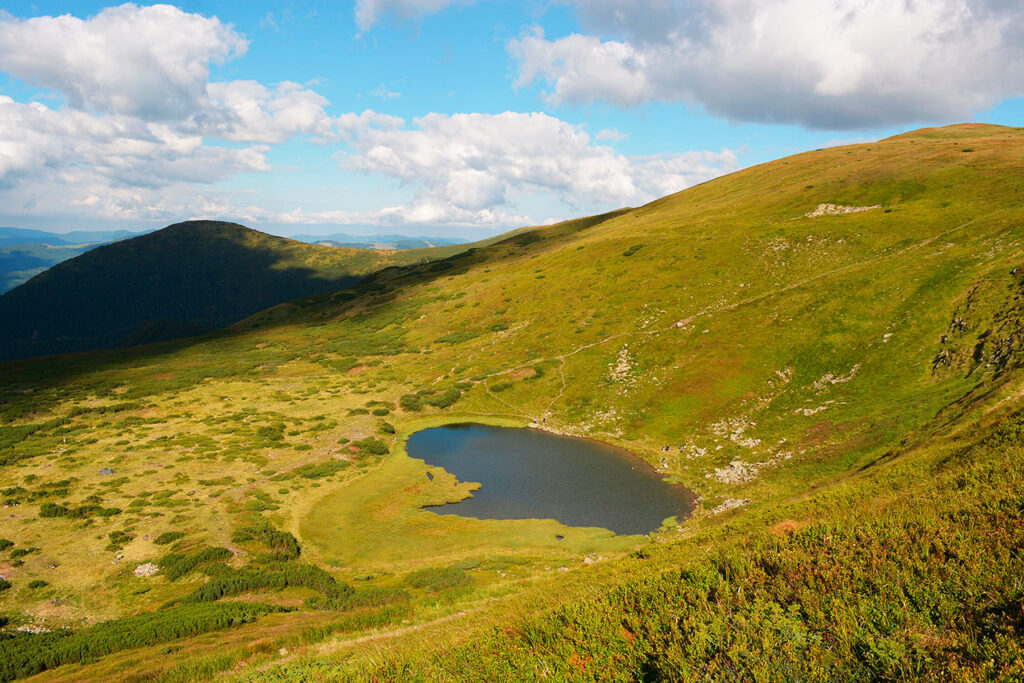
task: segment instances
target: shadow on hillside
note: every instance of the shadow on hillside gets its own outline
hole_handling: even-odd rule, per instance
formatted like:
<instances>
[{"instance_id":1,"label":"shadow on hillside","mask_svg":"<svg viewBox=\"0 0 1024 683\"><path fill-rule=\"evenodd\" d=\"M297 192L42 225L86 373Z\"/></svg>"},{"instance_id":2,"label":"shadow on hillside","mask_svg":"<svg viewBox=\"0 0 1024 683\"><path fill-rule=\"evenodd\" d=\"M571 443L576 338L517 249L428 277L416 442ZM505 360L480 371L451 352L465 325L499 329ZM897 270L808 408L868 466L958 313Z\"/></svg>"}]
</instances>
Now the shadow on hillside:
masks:
<instances>
[{"instance_id":1,"label":"shadow on hillside","mask_svg":"<svg viewBox=\"0 0 1024 683\"><path fill-rule=\"evenodd\" d=\"M630 211L625 209L542 228L516 231L506 238L441 259L412 265L387 267L366 276L324 280L312 269L301 268L284 271L285 282L297 288L315 285L319 291L268 303L268 298L255 297L260 307L244 315L238 314L233 325L204 335L141 346L83 352L0 363L0 372L5 380L0 387L0 412L6 421L45 410L63 400L56 394L45 396L50 388L75 384L80 393L103 395L121 383L129 370L160 365L162 359L199 344L212 344L213 358L201 366L175 373L185 379L153 387L152 394L181 389L210 377L246 376L263 364L262 352L249 348L232 348L231 341L252 330L268 330L312 318L343 305L348 309L371 310L389 304L403 289L466 272L474 266L522 256L543 248ZM226 296L233 301L237 284L220 275L206 275L210 279L197 287L184 287L173 298L178 311L188 292L193 296ZM277 257L250 251L244 263L257 278L247 277L247 282L281 275ZM110 277L105 289L111 297L118 286ZM287 309L273 306L288 300ZM115 334L129 334L123 325ZM73 321L86 317L75 312ZM87 307L89 302L79 299L80 305ZM140 398L130 393L127 398Z\"/></svg>"},{"instance_id":2,"label":"shadow on hillside","mask_svg":"<svg viewBox=\"0 0 1024 683\"><path fill-rule=\"evenodd\" d=\"M353 273L328 261L315 266L302 263L309 255L291 242L229 224L200 222L175 225L158 232L98 248L72 260L60 263L0 297L0 360L26 358L158 342L212 331L287 300L350 287L360 280L359 263L351 263Z\"/></svg>"}]
</instances>

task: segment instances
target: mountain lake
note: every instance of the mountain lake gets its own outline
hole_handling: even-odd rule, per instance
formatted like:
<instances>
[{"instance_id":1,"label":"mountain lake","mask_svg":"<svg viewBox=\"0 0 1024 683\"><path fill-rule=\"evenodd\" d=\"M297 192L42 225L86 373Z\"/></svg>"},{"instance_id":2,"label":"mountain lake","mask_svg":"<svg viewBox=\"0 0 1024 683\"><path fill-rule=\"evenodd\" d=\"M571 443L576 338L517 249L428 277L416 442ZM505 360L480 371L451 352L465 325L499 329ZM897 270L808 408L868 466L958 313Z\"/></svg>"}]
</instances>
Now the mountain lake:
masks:
<instances>
[{"instance_id":1,"label":"mountain lake","mask_svg":"<svg viewBox=\"0 0 1024 683\"><path fill-rule=\"evenodd\" d=\"M618 447L591 440L562 436L535 429L498 427L476 424L456 424L423 430L410 436L406 447L409 457L423 460L427 465L442 468L462 481L482 484L471 497L459 502L425 508L439 514L488 519L554 519L568 526L606 528L618 534L644 534L658 530L668 517L687 517L694 507L694 495L682 486L668 483L646 462Z\"/></svg>"}]
</instances>

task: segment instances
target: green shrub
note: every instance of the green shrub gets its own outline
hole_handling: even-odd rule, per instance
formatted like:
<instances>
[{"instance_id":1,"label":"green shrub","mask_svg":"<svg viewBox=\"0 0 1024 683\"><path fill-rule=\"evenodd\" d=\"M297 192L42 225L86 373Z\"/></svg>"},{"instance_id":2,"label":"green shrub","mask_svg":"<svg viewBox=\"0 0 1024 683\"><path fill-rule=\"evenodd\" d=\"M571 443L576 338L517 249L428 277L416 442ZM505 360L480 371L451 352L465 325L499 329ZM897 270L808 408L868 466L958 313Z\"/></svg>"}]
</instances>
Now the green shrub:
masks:
<instances>
[{"instance_id":1,"label":"green shrub","mask_svg":"<svg viewBox=\"0 0 1024 683\"><path fill-rule=\"evenodd\" d=\"M109 551L118 551L126 544L134 538L134 534L119 530L108 533L109 543L105 549Z\"/></svg>"},{"instance_id":2,"label":"green shrub","mask_svg":"<svg viewBox=\"0 0 1024 683\"><path fill-rule=\"evenodd\" d=\"M367 437L353 443L360 451L376 455L387 455L390 451L389 447L383 442L373 437Z\"/></svg>"},{"instance_id":3,"label":"green shrub","mask_svg":"<svg viewBox=\"0 0 1024 683\"><path fill-rule=\"evenodd\" d=\"M326 598L342 601L354 592L350 585L338 582L320 567L289 562L270 564L256 568L248 567L244 569L226 573L201 586L183 599L184 603L212 602L226 596L237 595L267 588L279 590L289 587L305 587L322 593Z\"/></svg>"},{"instance_id":4,"label":"green shrub","mask_svg":"<svg viewBox=\"0 0 1024 683\"><path fill-rule=\"evenodd\" d=\"M435 407L443 409L451 406L461 398L462 392L458 388L452 387L443 392L426 399L425 402Z\"/></svg>"},{"instance_id":5,"label":"green shrub","mask_svg":"<svg viewBox=\"0 0 1024 683\"><path fill-rule=\"evenodd\" d=\"M121 514L122 510L118 508L104 508L95 504L82 506L72 509L62 505L49 502L45 502L41 505L39 516L45 518L56 518L60 517L76 519L86 519L93 516L109 517Z\"/></svg>"},{"instance_id":6,"label":"green shrub","mask_svg":"<svg viewBox=\"0 0 1024 683\"><path fill-rule=\"evenodd\" d=\"M335 361L330 361L329 365L339 372L345 373L360 364L360 359L356 358L346 358Z\"/></svg>"},{"instance_id":7,"label":"green shrub","mask_svg":"<svg viewBox=\"0 0 1024 683\"><path fill-rule=\"evenodd\" d=\"M179 531L169 531L162 533L153 540L154 543L158 545L166 545L171 543L184 537L186 533Z\"/></svg>"},{"instance_id":8,"label":"green shrub","mask_svg":"<svg viewBox=\"0 0 1024 683\"><path fill-rule=\"evenodd\" d=\"M414 412L422 411L422 405L417 394L405 394L400 398L399 403L403 409Z\"/></svg>"},{"instance_id":9,"label":"green shrub","mask_svg":"<svg viewBox=\"0 0 1024 683\"><path fill-rule=\"evenodd\" d=\"M280 441L284 439L284 433L285 427L284 423L275 423L273 424L259 427L256 431L256 436L261 439L272 441Z\"/></svg>"},{"instance_id":10,"label":"green shrub","mask_svg":"<svg viewBox=\"0 0 1024 683\"><path fill-rule=\"evenodd\" d=\"M36 589L45 587L49 585L47 581L40 579L36 579L28 582L28 588L32 589Z\"/></svg>"},{"instance_id":11,"label":"green shrub","mask_svg":"<svg viewBox=\"0 0 1024 683\"><path fill-rule=\"evenodd\" d=\"M191 554L171 553L165 556L159 561L159 565L169 581L173 581L187 574L203 565L232 557L232 552L226 548L218 547L208 547Z\"/></svg>"},{"instance_id":12,"label":"green shrub","mask_svg":"<svg viewBox=\"0 0 1024 683\"><path fill-rule=\"evenodd\" d=\"M375 416L384 416L388 415L391 411L386 407L378 407L372 409L371 413Z\"/></svg>"},{"instance_id":13,"label":"green shrub","mask_svg":"<svg viewBox=\"0 0 1024 683\"><path fill-rule=\"evenodd\" d=\"M17 548L11 551L10 556L11 559L18 559L38 551L39 549L35 547L30 547L28 548Z\"/></svg>"},{"instance_id":14,"label":"green shrub","mask_svg":"<svg viewBox=\"0 0 1024 683\"><path fill-rule=\"evenodd\" d=\"M12 585L7 579L0 578L0 592L10 589Z\"/></svg>"},{"instance_id":15,"label":"green shrub","mask_svg":"<svg viewBox=\"0 0 1024 683\"><path fill-rule=\"evenodd\" d=\"M253 558L253 561L260 564L270 564L287 562L295 558L286 553L280 552L268 552L266 553L260 553Z\"/></svg>"},{"instance_id":16,"label":"green shrub","mask_svg":"<svg viewBox=\"0 0 1024 683\"><path fill-rule=\"evenodd\" d=\"M263 524L240 528L232 536L232 542L238 543L255 540L259 541L275 552L281 553L290 558L298 558L301 552L301 548L297 540L291 533L275 529L264 521Z\"/></svg>"},{"instance_id":17,"label":"green shrub","mask_svg":"<svg viewBox=\"0 0 1024 683\"><path fill-rule=\"evenodd\" d=\"M490 391L497 393L502 392L507 390L513 386L513 382L499 382L489 387Z\"/></svg>"},{"instance_id":18,"label":"green shrub","mask_svg":"<svg viewBox=\"0 0 1024 683\"><path fill-rule=\"evenodd\" d=\"M371 587L337 596L316 595L306 598L303 605L308 609L327 611L337 611L361 608L376 608L399 604L408 604L411 600L411 595L405 590L398 588Z\"/></svg>"},{"instance_id":19,"label":"green shrub","mask_svg":"<svg viewBox=\"0 0 1024 683\"><path fill-rule=\"evenodd\" d=\"M6 550L14 545L14 542L8 539L4 538L0 538L0 551Z\"/></svg>"},{"instance_id":20,"label":"green shrub","mask_svg":"<svg viewBox=\"0 0 1024 683\"><path fill-rule=\"evenodd\" d=\"M5 681L33 675L65 664L86 662L122 650L156 645L186 637L250 623L260 616L272 612L287 611L277 606L254 603L224 603L218 604L186 605L167 610L137 615L105 622L75 632L59 631L37 634L19 634L9 638L0 639L0 679Z\"/></svg>"},{"instance_id":21,"label":"green shrub","mask_svg":"<svg viewBox=\"0 0 1024 683\"><path fill-rule=\"evenodd\" d=\"M379 432L385 434L395 434L396 430L394 426L387 422L383 422L379 425L378 430Z\"/></svg>"},{"instance_id":22,"label":"green shrub","mask_svg":"<svg viewBox=\"0 0 1024 683\"><path fill-rule=\"evenodd\" d=\"M243 508L244 510L254 512L270 511L277 510L280 506L264 501L265 500L254 499L246 502Z\"/></svg>"},{"instance_id":23,"label":"green shrub","mask_svg":"<svg viewBox=\"0 0 1024 683\"><path fill-rule=\"evenodd\" d=\"M318 479L332 475L349 466L349 462L342 460L332 459L323 462L304 465L293 469L292 472L297 475L307 479Z\"/></svg>"}]
</instances>

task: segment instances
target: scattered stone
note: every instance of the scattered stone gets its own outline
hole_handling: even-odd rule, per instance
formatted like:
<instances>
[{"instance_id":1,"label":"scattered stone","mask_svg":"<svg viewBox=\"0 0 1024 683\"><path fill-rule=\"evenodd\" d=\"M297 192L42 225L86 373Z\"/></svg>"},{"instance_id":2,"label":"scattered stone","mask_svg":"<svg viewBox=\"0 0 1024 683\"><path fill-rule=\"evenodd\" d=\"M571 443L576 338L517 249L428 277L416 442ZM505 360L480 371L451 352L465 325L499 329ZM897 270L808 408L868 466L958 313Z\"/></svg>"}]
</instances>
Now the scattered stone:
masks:
<instances>
[{"instance_id":1,"label":"scattered stone","mask_svg":"<svg viewBox=\"0 0 1024 683\"><path fill-rule=\"evenodd\" d=\"M711 431L718 436L722 436L726 437L734 443L742 447L749 448L754 448L760 444L761 440L746 436L744 432L748 429L756 426L756 422L751 421L741 417L734 417L730 418L726 418L710 425Z\"/></svg>"},{"instance_id":2,"label":"scattered stone","mask_svg":"<svg viewBox=\"0 0 1024 683\"><path fill-rule=\"evenodd\" d=\"M818 380L814 382L813 387L819 391L829 386L849 382L854 378L861 368L860 363L854 365L846 375L838 377L831 373L827 373ZM883 341L887 341L887 338L892 335L890 333L883 338Z\"/></svg>"},{"instance_id":3,"label":"scattered stone","mask_svg":"<svg viewBox=\"0 0 1024 683\"><path fill-rule=\"evenodd\" d=\"M711 510L710 514L715 515L750 504L750 499L737 499L729 498L722 503Z\"/></svg>"},{"instance_id":4,"label":"scattered stone","mask_svg":"<svg viewBox=\"0 0 1024 683\"><path fill-rule=\"evenodd\" d=\"M704 457L707 453L707 449L702 447L697 446L692 442L688 442L685 447L680 446L680 451L684 451L687 452L686 459L692 459L696 457Z\"/></svg>"},{"instance_id":5,"label":"scattered stone","mask_svg":"<svg viewBox=\"0 0 1024 683\"><path fill-rule=\"evenodd\" d=\"M111 476L115 474L115 470L109 467L104 467L106 468L101 469L99 473L100 476Z\"/></svg>"},{"instance_id":6,"label":"scattered stone","mask_svg":"<svg viewBox=\"0 0 1024 683\"><path fill-rule=\"evenodd\" d=\"M775 375L784 383L788 383L792 378L794 371L793 367L787 366L780 370L775 370Z\"/></svg>"},{"instance_id":7,"label":"scattered stone","mask_svg":"<svg viewBox=\"0 0 1024 683\"><path fill-rule=\"evenodd\" d=\"M882 208L881 205L864 206L860 207L840 205L828 203L821 203L812 211L804 216L810 218L825 215L834 215L847 214Z\"/></svg>"},{"instance_id":8,"label":"scattered stone","mask_svg":"<svg viewBox=\"0 0 1024 683\"><path fill-rule=\"evenodd\" d=\"M159 572L159 566L153 563L145 563L137 566L134 570L134 576L141 578L152 576Z\"/></svg>"},{"instance_id":9,"label":"scattered stone","mask_svg":"<svg viewBox=\"0 0 1024 683\"><path fill-rule=\"evenodd\" d=\"M757 477L760 467L760 463L747 463L741 460L733 460L725 468L716 468L714 472L714 477L720 482L733 484L747 482Z\"/></svg>"},{"instance_id":10,"label":"scattered stone","mask_svg":"<svg viewBox=\"0 0 1024 683\"><path fill-rule=\"evenodd\" d=\"M624 346L619 353L616 362L609 365L611 380L619 382L626 380L629 376L631 365L629 355L628 346Z\"/></svg>"},{"instance_id":11,"label":"scattered stone","mask_svg":"<svg viewBox=\"0 0 1024 683\"><path fill-rule=\"evenodd\" d=\"M798 408L793 412L799 414L801 413L805 416L811 416L825 410L836 401L829 401L825 401L824 404L819 406L815 408Z\"/></svg>"},{"instance_id":12,"label":"scattered stone","mask_svg":"<svg viewBox=\"0 0 1024 683\"><path fill-rule=\"evenodd\" d=\"M713 477L723 483L736 484L751 481L757 477L761 469L777 465L783 461L790 459L794 454L790 451L780 451L764 462L745 462L741 460L733 460L725 468L716 468L713 473L706 474L707 479Z\"/></svg>"}]
</instances>

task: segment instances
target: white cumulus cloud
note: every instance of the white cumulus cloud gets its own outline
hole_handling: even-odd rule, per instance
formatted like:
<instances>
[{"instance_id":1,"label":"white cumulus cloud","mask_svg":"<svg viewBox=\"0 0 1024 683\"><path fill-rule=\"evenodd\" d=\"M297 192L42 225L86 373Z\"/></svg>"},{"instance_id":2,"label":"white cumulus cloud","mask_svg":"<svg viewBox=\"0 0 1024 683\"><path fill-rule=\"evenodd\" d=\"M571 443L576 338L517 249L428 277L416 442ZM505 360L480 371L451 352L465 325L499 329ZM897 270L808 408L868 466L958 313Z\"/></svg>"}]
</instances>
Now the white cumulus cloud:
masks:
<instances>
[{"instance_id":1,"label":"white cumulus cloud","mask_svg":"<svg viewBox=\"0 0 1024 683\"><path fill-rule=\"evenodd\" d=\"M629 4L600 0L573 0L585 33L548 40L540 30L509 43L509 53L519 62L518 85L546 83L546 98L553 103L582 103L600 99L625 107L653 101L690 102L733 120L795 123L814 128L863 128L937 119L963 119L1008 97L1024 95L1024 3L1001 0L758 0L638 0Z\"/></svg>"},{"instance_id":2,"label":"white cumulus cloud","mask_svg":"<svg viewBox=\"0 0 1024 683\"><path fill-rule=\"evenodd\" d=\"M208 88L209 102L197 117L196 130L204 134L236 141L283 142L300 133L306 133L324 141L336 139L332 121L325 111L328 101L322 96L293 82L284 82L271 89L257 82L236 80L228 82L209 83Z\"/></svg>"},{"instance_id":3,"label":"white cumulus cloud","mask_svg":"<svg viewBox=\"0 0 1024 683\"><path fill-rule=\"evenodd\" d=\"M84 19L68 15L19 19L0 11L0 69L17 79L62 93L65 102L57 108L38 102L24 103L0 94L0 197L8 214L70 213L113 218L182 217L200 208L230 207L229 192L209 187L242 173L270 171L269 147L303 134L322 144L343 138L350 118L334 119L326 114L327 100L315 91L290 81L268 86L254 81L210 82L210 65L240 56L248 49L246 39L216 18L187 13L168 5L139 6L125 3ZM220 140L250 145L224 145Z\"/></svg>"},{"instance_id":4,"label":"white cumulus cloud","mask_svg":"<svg viewBox=\"0 0 1024 683\"><path fill-rule=\"evenodd\" d=\"M163 194L188 185L214 183L242 173L270 170L266 157L269 147L262 145L238 148L204 145L200 137L177 131L163 123L147 123L133 116L97 116L72 109L52 110L39 103L22 104L6 96L0 96L0 189L6 210L13 213L58 212L70 206L86 207L89 213L119 217L130 211L119 201L124 200L137 207L144 197L153 208L164 203Z\"/></svg>"},{"instance_id":5,"label":"white cumulus cloud","mask_svg":"<svg viewBox=\"0 0 1024 683\"><path fill-rule=\"evenodd\" d=\"M184 12L170 5L139 6L127 4L105 9L95 16L84 20L70 15L37 17L21 20L7 14L0 16L0 69L22 80L61 91L73 108L140 116L152 120L183 118L196 109L205 98L210 65L245 53L248 44L243 37L217 19Z\"/></svg>"},{"instance_id":6,"label":"white cumulus cloud","mask_svg":"<svg viewBox=\"0 0 1024 683\"><path fill-rule=\"evenodd\" d=\"M548 194L574 205L579 201L609 207L645 202L738 168L738 160L732 151L668 154L655 157L627 157L604 145L595 144L582 128L543 113L506 112L499 114L431 114L413 120L411 127L397 125L391 120L386 127L365 127L352 134L349 144L353 152L342 159L346 168L387 176L421 190L410 206L389 208L384 213L411 222L489 223L518 215L514 198L535 194Z\"/></svg>"}]
</instances>

